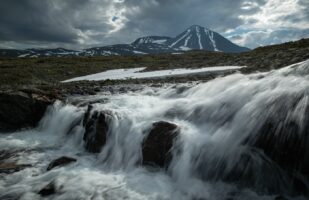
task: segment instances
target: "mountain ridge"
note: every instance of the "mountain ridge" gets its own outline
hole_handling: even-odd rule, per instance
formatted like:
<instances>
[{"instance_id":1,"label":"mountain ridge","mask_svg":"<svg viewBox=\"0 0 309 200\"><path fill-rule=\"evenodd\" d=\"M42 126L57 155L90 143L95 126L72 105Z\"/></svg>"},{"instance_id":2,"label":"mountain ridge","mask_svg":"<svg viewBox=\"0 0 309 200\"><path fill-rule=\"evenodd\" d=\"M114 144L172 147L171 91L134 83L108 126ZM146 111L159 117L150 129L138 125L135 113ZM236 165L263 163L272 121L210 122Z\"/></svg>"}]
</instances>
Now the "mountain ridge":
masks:
<instances>
[{"instance_id":1,"label":"mountain ridge","mask_svg":"<svg viewBox=\"0 0 309 200\"><path fill-rule=\"evenodd\" d=\"M52 56L56 57L73 56L100 56L123 55L138 55L151 54L174 53L178 54L187 51L191 50L214 51L218 51L228 53L239 53L251 50L250 49L236 45L218 33L204 27L197 25L192 25L183 32L174 37L162 36L147 36L138 38L130 44L118 44L99 47L93 47L81 50L71 50L60 47L53 49L32 48L23 50L11 49L0 49L0 57L47 57Z\"/></svg>"}]
</instances>

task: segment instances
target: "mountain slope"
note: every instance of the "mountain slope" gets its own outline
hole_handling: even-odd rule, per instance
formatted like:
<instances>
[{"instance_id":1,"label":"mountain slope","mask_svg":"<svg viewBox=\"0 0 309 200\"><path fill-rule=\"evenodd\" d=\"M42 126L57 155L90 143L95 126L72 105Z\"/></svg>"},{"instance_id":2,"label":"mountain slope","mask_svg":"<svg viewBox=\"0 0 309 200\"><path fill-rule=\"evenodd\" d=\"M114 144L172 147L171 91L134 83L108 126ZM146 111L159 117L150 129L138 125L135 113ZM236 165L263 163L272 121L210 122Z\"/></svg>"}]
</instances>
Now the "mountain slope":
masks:
<instances>
[{"instance_id":1,"label":"mountain slope","mask_svg":"<svg viewBox=\"0 0 309 200\"><path fill-rule=\"evenodd\" d=\"M213 51L219 51L232 53L236 53L240 52L249 51L249 49L244 47L241 47L231 42L219 34L206 28L197 25L193 25L185 31L174 38L168 41L169 46L175 48L182 48L195 49Z\"/></svg>"}]
</instances>

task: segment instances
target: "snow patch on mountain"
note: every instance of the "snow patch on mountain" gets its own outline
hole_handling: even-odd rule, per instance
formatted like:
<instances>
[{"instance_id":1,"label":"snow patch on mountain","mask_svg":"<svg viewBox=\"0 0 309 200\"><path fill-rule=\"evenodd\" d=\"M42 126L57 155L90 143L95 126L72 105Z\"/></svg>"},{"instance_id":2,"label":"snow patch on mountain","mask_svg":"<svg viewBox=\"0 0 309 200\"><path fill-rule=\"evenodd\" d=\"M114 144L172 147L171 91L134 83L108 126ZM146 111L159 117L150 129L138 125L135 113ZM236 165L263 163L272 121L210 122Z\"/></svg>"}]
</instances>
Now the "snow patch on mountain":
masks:
<instances>
[{"instance_id":1,"label":"snow patch on mountain","mask_svg":"<svg viewBox=\"0 0 309 200\"><path fill-rule=\"evenodd\" d=\"M200 27L196 26L196 32L198 39L200 49L204 49L203 48L201 40Z\"/></svg>"},{"instance_id":2,"label":"snow patch on mountain","mask_svg":"<svg viewBox=\"0 0 309 200\"><path fill-rule=\"evenodd\" d=\"M184 40L190 33L191 31L192 30L188 29L185 34L180 37L180 38L170 45L170 47L173 47L181 41Z\"/></svg>"}]
</instances>

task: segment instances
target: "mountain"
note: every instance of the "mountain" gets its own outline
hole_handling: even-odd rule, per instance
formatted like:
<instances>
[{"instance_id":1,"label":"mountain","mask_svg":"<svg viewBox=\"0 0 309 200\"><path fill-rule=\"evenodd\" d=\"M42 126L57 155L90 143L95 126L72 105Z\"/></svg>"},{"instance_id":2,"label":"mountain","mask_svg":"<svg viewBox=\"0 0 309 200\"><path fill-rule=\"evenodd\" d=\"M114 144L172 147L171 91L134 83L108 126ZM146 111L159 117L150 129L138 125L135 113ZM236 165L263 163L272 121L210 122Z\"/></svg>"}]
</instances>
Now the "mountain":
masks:
<instances>
[{"instance_id":1,"label":"mountain","mask_svg":"<svg viewBox=\"0 0 309 200\"><path fill-rule=\"evenodd\" d=\"M130 44L119 44L100 47L96 47L85 49L80 51L70 50L62 48L50 49L28 49L24 50L6 49L0 49L0 57L46 57L51 56L55 57L74 56L99 56L122 55L137 55L150 54L173 53L180 53L185 51L194 50L217 51L229 53L238 53L251 50L250 49L236 45L218 33L203 27L197 25L193 25L180 34L173 38L165 36L148 36L139 38Z\"/></svg>"}]
</instances>

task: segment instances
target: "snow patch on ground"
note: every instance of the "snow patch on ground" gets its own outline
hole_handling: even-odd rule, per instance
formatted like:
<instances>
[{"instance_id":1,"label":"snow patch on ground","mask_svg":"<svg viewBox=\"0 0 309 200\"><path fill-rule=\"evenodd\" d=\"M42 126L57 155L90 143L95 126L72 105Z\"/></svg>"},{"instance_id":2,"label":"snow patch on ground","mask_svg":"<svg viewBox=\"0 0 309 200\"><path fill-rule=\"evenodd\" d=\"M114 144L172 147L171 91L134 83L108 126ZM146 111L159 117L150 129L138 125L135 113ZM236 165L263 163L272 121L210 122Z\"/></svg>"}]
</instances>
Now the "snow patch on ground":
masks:
<instances>
[{"instance_id":1,"label":"snow patch on ground","mask_svg":"<svg viewBox=\"0 0 309 200\"><path fill-rule=\"evenodd\" d=\"M191 74L210 72L218 72L230 70L236 70L242 68L241 66L218 66L216 67L210 67L194 69L190 69L186 68L180 69L160 70L156 71L142 72L141 71L147 68L142 67L142 68L121 69L109 70L107 71L95 74L79 77L63 81L64 82L69 82L86 80L91 81L108 80L106 79L115 80L131 79L147 78L164 77L169 76L173 76Z\"/></svg>"},{"instance_id":2,"label":"snow patch on ground","mask_svg":"<svg viewBox=\"0 0 309 200\"><path fill-rule=\"evenodd\" d=\"M23 54L21 55L17 56L20 58L26 57L30 54Z\"/></svg>"},{"instance_id":3,"label":"snow patch on ground","mask_svg":"<svg viewBox=\"0 0 309 200\"><path fill-rule=\"evenodd\" d=\"M132 51L136 54L147 54L147 53L139 51Z\"/></svg>"},{"instance_id":4,"label":"snow patch on ground","mask_svg":"<svg viewBox=\"0 0 309 200\"><path fill-rule=\"evenodd\" d=\"M193 49L190 48L185 46L181 46L180 45L179 50L185 51L189 51Z\"/></svg>"}]
</instances>

